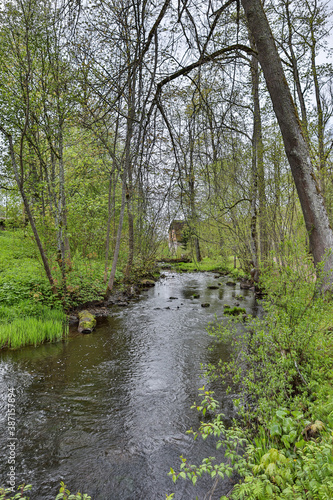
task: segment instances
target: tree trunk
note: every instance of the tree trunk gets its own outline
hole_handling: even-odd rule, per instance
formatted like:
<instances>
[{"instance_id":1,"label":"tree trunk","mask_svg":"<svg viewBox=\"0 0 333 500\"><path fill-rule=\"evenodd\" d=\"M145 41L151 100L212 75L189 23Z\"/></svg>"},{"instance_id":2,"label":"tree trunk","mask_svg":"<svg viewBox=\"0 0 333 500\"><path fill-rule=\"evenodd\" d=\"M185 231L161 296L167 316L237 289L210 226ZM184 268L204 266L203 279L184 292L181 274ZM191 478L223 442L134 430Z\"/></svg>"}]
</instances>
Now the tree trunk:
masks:
<instances>
[{"instance_id":1,"label":"tree trunk","mask_svg":"<svg viewBox=\"0 0 333 500\"><path fill-rule=\"evenodd\" d=\"M37 245L41 256L45 272L49 281L53 294L57 294L57 291L52 275L48 260L46 255L36 227L24 189L23 184L23 176L20 180L20 176L15 157L14 148L12 139L11 135L5 132L4 129L0 129L5 133L9 142L9 147L12 165L16 181L21 194L24 205L25 211L28 217L35 239Z\"/></svg>"},{"instance_id":2,"label":"tree trunk","mask_svg":"<svg viewBox=\"0 0 333 500\"><path fill-rule=\"evenodd\" d=\"M196 257L196 262L201 262L202 258L201 255L199 237L198 238L199 228L199 221L197 216L196 205L195 196L196 198L195 187L195 183L194 160L193 156L194 148L194 141L192 133L191 127L189 128L190 150L190 156L189 167L188 180L189 198L190 210L190 214L191 224L194 229L194 245ZM195 112L193 112L192 118L195 120Z\"/></svg>"},{"instance_id":3,"label":"tree trunk","mask_svg":"<svg viewBox=\"0 0 333 500\"><path fill-rule=\"evenodd\" d=\"M128 256L126 268L125 273L125 280L129 280L132 269L134 254L134 229L133 204L133 190L132 167L132 163L131 152L129 151L130 157L128 163L128 183L126 196L127 202L128 231ZM133 123L133 118L131 115L130 119ZM132 123L131 124L131 130L132 128Z\"/></svg>"},{"instance_id":4,"label":"tree trunk","mask_svg":"<svg viewBox=\"0 0 333 500\"><path fill-rule=\"evenodd\" d=\"M121 237L123 224L125 207L126 203L127 180L128 174L131 168L131 163L132 159L131 154L131 148L133 132L133 108L130 108L128 113L127 120L126 140L125 145L125 158L123 175L122 184L122 191L121 206L116 242L112 266L111 270L108 284L106 292L106 298L111 294L113 288L116 271L117 264L120 248Z\"/></svg>"},{"instance_id":5,"label":"tree trunk","mask_svg":"<svg viewBox=\"0 0 333 500\"><path fill-rule=\"evenodd\" d=\"M66 255L66 245L69 251L69 244L67 236L67 224L66 207L65 184L65 179L63 157L63 143L62 124L59 127L59 211L58 232L59 248L58 261L61 269L62 279L62 284L63 292L66 293L66 256L68 260L70 255ZM67 238L67 245L65 243Z\"/></svg>"},{"instance_id":6,"label":"tree trunk","mask_svg":"<svg viewBox=\"0 0 333 500\"><path fill-rule=\"evenodd\" d=\"M126 196L127 202L128 226L128 256L125 274L125 278L129 279L132 268L134 255L134 224L132 207L133 195L132 163L133 159L131 150L132 146L133 126L135 117L136 81L136 74L135 71L132 79L130 72L128 76L129 90L128 98L129 106L127 121L127 130L128 140L126 144L126 152L125 150L127 169L128 183L128 187Z\"/></svg>"},{"instance_id":7,"label":"tree trunk","mask_svg":"<svg viewBox=\"0 0 333 500\"><path fill-rule=\"evenodd\" d=\"M324 149L324 118L322 106L322 102L320 94L320 88L317 69L316 62L316 45L315 34L313 30L313 26L311 26L311 67L313 78L315 90L316 103L317 109L317 126L318 148L318 154L319 158L318 167L319 179L320 187L323 193L323 197L325 194L325 167L326 165Z\"/></svg>"},{"instance_id":8,"label":"tree trunk","mask_svg":"<svg viewBox=\"0 0 333 500\"><path fill-rule=\"evenodd\" d=\"M324 260L324 271L329 274L323 285L324 290L331 287L333 279L332 273L333 261L333 234L320 190L313 171L309 150L283 70L282 66L267 19L260 0L242 0L249 27L255 41L258 53L258 58L261 65L282 135L285 149L297 190L302 209L306 227L309 236L310 248L316 266Z\"/></svg>"},{"instance_id":9,"label":"tree trunk","mask_svg":"<svg viewBox=\"0 0 333 500\"><path fill-rule=\"evenodd\" d=\"M293 76L295 83L299 102L301 110L303 131L308 139L308 124L306 108L300 80L297 61L294 50L293 45L292 39L293 31L292 21L290 17L290 10L289 8L290 4L290 0L287 0L285 5L286 11L287 20L288 28L288 46L290 53L290 58L292 66Z\"/></svg>"},{"instance_id":10,"label":"tree trunk","mask_svg":"<svg viewBox=\"0 0 333 500\"><path fill-rule=\"evenodd\" d=\"M253 97L253 127L252 150L252 165L254 185L255 191L254 196L256 197L258 192L259 204L259 218L260 240L260 252L262 263L266 263L268 251L268 239L266 223L266 202L263 151L262 133L259 94L259 69L257 59L253 56L251 60L252 93ZM251 232L253 235L253 226L256 222L256 212L251 205ZM258 253L254 258L254 267L259 271ZM255 49L255 44L251 42L252 48ZM252 205L257 201L252 199ZM257 252L256 242L255 247Z\"/></svg>"},{"instance_id":11,"label":"tree trunk","mask_svg":"<svg viewBox=\"0 0 333 500\"><path fill-rule=\"evenodd\" d=\"M121 207L119 219L117 235L115 248L114 253L112 266L108 283L106 291L106 298L108 298L112 291L116 274L116 270L120 248L122 229L123 225L124 215L126 200L126 181L127 175L126 162L123 174L122 185L122 190Z\"/></svg>"},{"instance_id":12,"label":"tree trunk","mask_svg":"<svg viewBox=\"0 0 333 500\"><path fill-rule=\"evenodd\" d=\"M258 117L256 111L256 96L258 98L258 80L258 63L253 56L251 62L252 89L254 105L254 112L252 146L252 183L251 206L251 224L250 228L251 234L250 245L254 270L254 281L258 282L259 268L258 250L257 239L257 207L256 209L258 186L258 163L257 152L258 136L257 121Z\"/></svg>"},{"instance_id":13,"label":"tree trunk","mask_svg":"<svg viewBox=\"0 0 333 500\"><path fill-rule=\"evenodd\" d=\"M111 223L112 217L115 213L114 206L115 189L114 190L113 188L114 197L112 197L112 186L115 188L114 185L116 181L114 178L114 166L110 173L109 183L108 202L108 215L107 230L106 239L105 258L104 281L105 284L107 280L108 262L109 257L110 237Z\"/></svg>"},{"instance_id":14,"label":"tree trunk","mask_svg":"<svg viewBox=\"0 0 333 500\"><path fill-rule=\"evenodd\" d=\"M125 279L129 280L132 268L134 255L134 221L132 207L132 186L131 188L132 183L130 182L128 187L127 202L127 206L128 228L128 256L126 268L125 273Z\"/></svg>"}]
</instances>

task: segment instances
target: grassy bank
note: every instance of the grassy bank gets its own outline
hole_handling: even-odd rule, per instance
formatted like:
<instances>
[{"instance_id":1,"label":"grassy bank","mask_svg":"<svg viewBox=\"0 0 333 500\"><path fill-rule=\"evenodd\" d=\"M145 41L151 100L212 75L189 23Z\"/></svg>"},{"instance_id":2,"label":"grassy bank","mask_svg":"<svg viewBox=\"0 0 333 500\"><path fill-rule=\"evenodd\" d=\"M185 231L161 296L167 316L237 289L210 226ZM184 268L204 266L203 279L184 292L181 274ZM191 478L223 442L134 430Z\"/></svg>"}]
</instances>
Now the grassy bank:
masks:
<instances>
[{"instance_id":1,"label":"grassy bank","mask_svg":"<svg viewBox=\"0 0 333 500\"><path fill-rule=\"evenodd\" d=\"M103 263L92 259L83 259L74 254L72 261L72 269L68 274L67 290L66 294L54 295L46 278L44 270L33 240L25 230L0 231L0 348L6 347L17 348L26 345L36 345L43 342L50 342L59 340L68 334L68 327L65 313L66 309L88 301L100 300L103 296L105 286L103 282ZM55 263L52 270L57 285L61 282L60 271Z\"/></svg>"},{"instance_id":2,"label":"grassy bank","mask_svg":"<svg viewBox=\"0 0 333 500\"><path fill-rule=\"evenodd\" d=\"M0 306L0 348L4 347L17 348L26 345L37 345L46 341L51 342L60 340L68 334L68 327L65 314L62 309L49 307L41 304L34 304L26 300L10 306L2 304Z\"/></svg>"},{"instance_id":3,"label":"grassy bank","mask_svg":"<svg viewBox=\"0 0 333 500\"><path fill-rule=\"evenodd\" d=\"M48 253L55 284L59 289L59 294L54 294L46 277L42 263L34 241L28 229L17 229L13 230L0 231L0 348L6 347L17 348L26 345L36 345L43 342L59 340L68 334L68 328L66 320L66 312L88 302L103 300L106 287L103 279L104 273L104 259L99 259L94 253L84 257L77 252L71 256L71 265L67 272L66 291L61 289L61 273L54 254ZM142 273L151 272L153 277L153 263L133 263L133 281L142 279ZM124 290L129 284L122 284L123 274L117 270L116 277L116 286Z\"/></svg>"},{"instance_id":4,"label":"grassy bank","mask_svg":"<svg viewBox=\"0 0 333 500\"><path fill-rule=\"evenodd\" d=\"M212 488L216 487L218 481L226 476L241 478L224 499L243 500L328 500L333 498L333 311L331 295L319 295L314 281L312 264L306 255L300 255L298 268L286 265L284 269L269 269L262 278L262 286L267 294L264 306L265 314L262 319L249 319L243 338L239 337L233 327L233 319L228 325L216 324L210 327L209 332L219 343L232 344L232 354L229 363L220 362L206 367L207 380L220 380L227 389L231 379L239 394L232 399L239 416L231 427L225 428L222 412L210 391L204 388L200 394L202 401L195 406L202 415L202 423L195 435L205 439L209 436L215 436L217 448L226 448L224 461L220 462L211 457L204 458L201 464L191 464L183 457L180 469L169 472L174 480L189 479L195 484L204 473L212 477Z\"/></svg>"},{"instance_id":5,"label":"grassy bank","mask_svg":"<svg viewBox=\"0 0 333 500\"><path fill-rule=\"evenodd\" d=\"M244 274L239 267L234 268L234 259L231 255L227 260L223 260L219 257L214 258L208 257L204 257L200 262L196 261L186 262L172 262L165 265L167 266L171 266L174 271L181 272L214 272L226 274L229 274L235 277L235 278L244 276Z\"/></svg>"}]
</instances>

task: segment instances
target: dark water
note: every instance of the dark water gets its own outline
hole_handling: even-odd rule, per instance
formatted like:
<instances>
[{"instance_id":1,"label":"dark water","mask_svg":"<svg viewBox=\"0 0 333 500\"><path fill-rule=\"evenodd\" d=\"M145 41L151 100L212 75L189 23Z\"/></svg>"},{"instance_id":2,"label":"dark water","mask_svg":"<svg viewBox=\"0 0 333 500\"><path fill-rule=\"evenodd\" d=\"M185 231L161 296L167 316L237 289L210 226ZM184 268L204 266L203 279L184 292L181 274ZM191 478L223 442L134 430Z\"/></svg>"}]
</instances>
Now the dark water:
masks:
<instances>
[{"instance_id":1,"label":"dark water","mask_svg":"<svg viewBox=\"0 0 333 500\"><path fill-rule=\"evenodd\" d=\"M203 499L211 486L210 481L199 480L195 490L189 482L180 480L174 485L167 473L171 467L177 468L181 454L199 463L204 456L224 457L222 450L216 451L213 442L195 441L185 433L188 428L198 428L200 420L198 413L189 407L197 399L198 389L202 384L200 362L209 362L218 356L228 359L228 346L219 346L212 352L207 349L213 342L205 330L208 322L223 316L223 304L235 305L235 294L245 295L240 305L253 313L254 301L252 292L239 291L239 287L221 286L219 290L209 290L206 286L228 281L226 277L216 280L211 273L176 275L169 274L139 300L124 308L112 307L113 317L106 319L92 335L77 335L65 342L1 353L0 372L0 392L2 400L0 417L1 485L8 485L8 444L10 439L6 417L8 387L14 387L16 395L16 485L26 482L35 485L31 497L35 500L53 500L57 494L60 480L64 481L73 493L79 490L90 494L93 500L150 500L165 499L165 493L176 492L175 499ZM219 396L223 412L230 418L235 414L231 399L220 391ZM231 483L227 480L220 484L213 499L230 490ZM201 302L210 302L210 308L201 308ZM192 293L200 293L200 299L191 299Z\"/></svg>"}]
</instances>

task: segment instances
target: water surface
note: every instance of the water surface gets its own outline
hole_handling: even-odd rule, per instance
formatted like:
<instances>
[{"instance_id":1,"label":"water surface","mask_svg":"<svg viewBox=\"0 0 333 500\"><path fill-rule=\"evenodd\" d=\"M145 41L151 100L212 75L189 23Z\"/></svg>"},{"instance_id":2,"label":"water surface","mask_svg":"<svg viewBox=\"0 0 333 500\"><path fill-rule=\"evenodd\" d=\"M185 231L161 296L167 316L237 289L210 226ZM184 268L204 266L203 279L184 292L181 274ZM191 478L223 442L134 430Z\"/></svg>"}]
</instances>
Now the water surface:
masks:
<instances>
[{"instance_id":1,"label":"water surface","mask_svg":"<svg viewBox=\"0 0 333 500\"><path fill-rule=\"evenodd\" d=\"M241 291L238 284L234 287L225 285L227 278L215 279L213 273L190 273L181 275L169 273L155 287L143 293L142 297L125 308L111 307L112 317L103 320L92 335L76 335L65 342L1 353L0 370L0 392L3 403L0 414L0 445L1 449L0 484L7 485L8 464L7 459L9 438L6 419L7 387L14 387L16 392L16 475L17 485L25 482L34 484L32 499L37 500L53 500L57 494L60 480L64 480L72 492L79 490L90 494L93 500L152 500L165 499L165 493L176 492L175 499L192 500L197 495L202 500L211 486L210 481L200 480L195 490L189 482L179 481L174 485L167 474L170 468L179 466L179 456L183 455L198 463L206 456L212 455L223 459L223 450L216 451L213 441L195 442L185 431L191 427L197 428L200 422L199 414L189 406L197 399L198 389L203 383L200 364L214 361L218 356L228 360L229 346L218 346L213 352L207 349L213 342L205 329L209 321L223 317L223 304L235 305L235 293L245 296L240 303L250 314L255 306L253 292ZM224 413L229 418L235 415L231 397L219 391L218 395ZM227 479L219 485L213 498L218 498L232 487ZM215 291L206 286L224 283ZM210 302L210 308L201 308L202 302ZM191 298L194 293L200 293L200 299Z\"/></svg>"}]
</instances>

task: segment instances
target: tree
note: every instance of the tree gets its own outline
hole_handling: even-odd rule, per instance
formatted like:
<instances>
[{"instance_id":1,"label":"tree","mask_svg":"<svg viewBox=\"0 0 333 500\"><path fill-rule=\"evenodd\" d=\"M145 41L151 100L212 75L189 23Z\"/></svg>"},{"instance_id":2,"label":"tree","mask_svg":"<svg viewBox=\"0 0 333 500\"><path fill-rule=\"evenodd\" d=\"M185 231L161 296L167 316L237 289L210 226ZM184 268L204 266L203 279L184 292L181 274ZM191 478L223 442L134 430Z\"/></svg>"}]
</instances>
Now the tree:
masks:
<instances>
[{"instance_id":1,"label":"tree","mask_svg":"<svg viewBox=\"0 0 333 500\"><path fill-rule=\"evenodd\" d=\"M5 21L2 27L1 62L2 68L0 84L1 99L2 103L0 113L0 129L7 141L12 167L17 185L40 253L47 278L54 293L57 291L55 285L48 258L38 231L31 204L27 187L27 179L31 173L29 166L35 167L29 146L29 135L31 139L35 118L33 117L34 105L37 99L34 83L34 76L36 61L35 55L38 50L36 13L38 8L34 0L29 0L28 2L6 3L1 11Z\"/></svg>"},{"instance_id":2,"label":"tree","mask_svg":"<svg viewBox=\"0 0 333 500\"><path fill-rule=\"evenodd\" d=\"M324 290L330 288L333 282L333 234L325 207L323 197L320 191L312 166L308 145L303 133L301 124L299 120L283 70L281 61L262 4L260 0L241 0L247 19L249 28L255 41L259 59L283 138L286 153L289 161L302 209L306 228L309 236L310 248L316 266L324 261L324 270L329 276L322 285Z\"/></svg>"}]
</instances>

